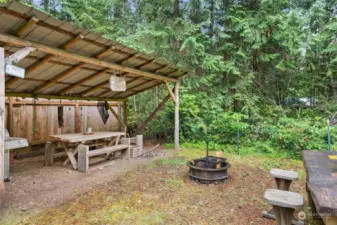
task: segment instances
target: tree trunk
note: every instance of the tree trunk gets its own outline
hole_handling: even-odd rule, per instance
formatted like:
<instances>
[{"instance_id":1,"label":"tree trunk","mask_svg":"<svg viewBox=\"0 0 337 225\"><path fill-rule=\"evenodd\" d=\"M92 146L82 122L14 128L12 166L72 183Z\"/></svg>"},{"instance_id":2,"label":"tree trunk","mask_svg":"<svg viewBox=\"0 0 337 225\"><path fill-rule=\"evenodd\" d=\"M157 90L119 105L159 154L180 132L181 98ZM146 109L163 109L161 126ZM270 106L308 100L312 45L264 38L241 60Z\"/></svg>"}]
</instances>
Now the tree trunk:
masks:
<instances>
[{"instance_id":1,"label":"tree trunk","mask_svg":"<svg viewBox=\"0 0 337 225\"><path fill-rule=\"evenodd\" d=\"M178 18L180 15L180 0L174 0L174 4L173 8L174 6L173 13L174 18Z\"/></svg>"},{"instance_id":2,"label":"tree trunk","mask_svg":"<svg viewBox=\"0 0 337 225\"><path fill-rule=\"evenodd\" d=\"M43 3L44 11L49 12L49 0L44 0Z\"/></svg>"}]
</instances>

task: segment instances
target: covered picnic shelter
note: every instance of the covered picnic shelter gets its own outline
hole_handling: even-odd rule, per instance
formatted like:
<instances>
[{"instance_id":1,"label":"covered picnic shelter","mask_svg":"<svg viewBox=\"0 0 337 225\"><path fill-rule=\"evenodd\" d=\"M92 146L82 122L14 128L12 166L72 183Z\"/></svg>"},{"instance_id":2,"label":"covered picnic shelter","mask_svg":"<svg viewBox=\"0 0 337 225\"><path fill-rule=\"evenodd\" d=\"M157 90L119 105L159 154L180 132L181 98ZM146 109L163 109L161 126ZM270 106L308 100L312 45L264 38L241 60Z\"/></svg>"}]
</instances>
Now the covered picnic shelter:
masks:
<instances>
[{"instance_id":1,"label":"covered picnic shelter","mask_svg":"<svg viewBox=\"0 0 337 225\"><path fill-rule=\"evenodd\" d=\"M125 131L127 125L128 103L127 98L160 85L165 85L168 91L167 95L141 126L143 128L165 104L171 98L175 104L175 149L179 149L179 90L180 78L188 74L188 70L179 68L162 59L145 54L103 37L101 34L93 33L85 29L77 27L68 22L59 20L43 12L16 1L0 4L0 41L1 45L0 52L0 168L0 191L4 188L3 181L4 146L5 134L5 104L9 97L15 97L39 99L50 99L90 101L120 102L123 110L123 121L111 106L111 111ZM20 78L5 74L5 65L11 55L19 51L29 51L28 55L13 64L25 69L25 78ZM110 76L124 77L126 82L126 91L113 92L109 87L109 80ZM174 83L173 91L168 83Z\"/></svg>"}]
</instances>

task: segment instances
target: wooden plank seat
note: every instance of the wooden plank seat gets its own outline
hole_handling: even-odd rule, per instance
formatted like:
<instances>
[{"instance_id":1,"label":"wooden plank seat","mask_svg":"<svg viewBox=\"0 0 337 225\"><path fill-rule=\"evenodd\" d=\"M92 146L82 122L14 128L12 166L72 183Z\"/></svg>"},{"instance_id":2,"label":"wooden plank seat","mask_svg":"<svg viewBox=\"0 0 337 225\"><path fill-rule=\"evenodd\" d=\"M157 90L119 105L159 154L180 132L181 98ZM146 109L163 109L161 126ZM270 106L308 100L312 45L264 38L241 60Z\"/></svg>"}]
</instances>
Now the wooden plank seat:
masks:
<instances>
[{"instance_id":1,"label":"wooden plank seat","mask_svg":"<svg viewBox=\"0 0 337 225\"><path fill-rule=\"evenodd\" d=\"M99 149L93 150L88 152L88 157L96 156L98 155L107 154L117 151L121 150L125 150L129 148L129 146L127 145L117 145L115 146L107 147Z\"/></svg>"},{"instance_id":2,"label":"wooden plank seat","mask_svg":"<svg viewBox=\"0 0 337 225\"><path fill-rule=\"evenodd\" d=\"M78 148L78 171L86 173L89 169L89 158L95 156L107 154L109 156L111 153L125 151L124 158L129 158L130 150L130 145L124 144L120 144L122 145L117 145L103 148L89 151L89 146L85 145L79 145Z\"/></svg>"},{"instance_id":3,"label":"wooden plank seat","mask_svg":"<svg viewBox=\"0 0 337 225\"><path fill-rule=\"evenodd\" d=\"M293 180L298 180L298 172L294 171L285 170L279 169L275 169L275 168L270 170L270 173L275 179L277 187L277 189L287 191L289 191L290 186ZM262 213L263 217L271 219L276 219L275 213L273 208L268 211L263 211ZM303 225L304 223L304 221L297 220L295 216L294 217L291 224L296 225Z\"/></svg>"},{"instance_id":4,"label":"wooden plank seat","mask_svg":"<svg viewBox=\"0 0 337 225\"><path fill-rule=\"evenodd\" d=\"M264 195L264 199L270 204L272 205L275 213L277 224L278 225L291 225L292 223L294 213L295 209L302 209L304 204L304 200L303 196L297 193L282 190L274 189L267 189Z\"/></svg>"},{"instance_id":5,"label":"wooden plank seat","mask_svg":"<svg viewBox=\"0 0 337 225\"><path fill-rule=\"evenodd\" d=\"M275 179L277 185L277 189L288 191L293 180L298 180L298 173L294 171L291 171L279 169L271 169L270 173Z\"/></svg>"}]
</instances>

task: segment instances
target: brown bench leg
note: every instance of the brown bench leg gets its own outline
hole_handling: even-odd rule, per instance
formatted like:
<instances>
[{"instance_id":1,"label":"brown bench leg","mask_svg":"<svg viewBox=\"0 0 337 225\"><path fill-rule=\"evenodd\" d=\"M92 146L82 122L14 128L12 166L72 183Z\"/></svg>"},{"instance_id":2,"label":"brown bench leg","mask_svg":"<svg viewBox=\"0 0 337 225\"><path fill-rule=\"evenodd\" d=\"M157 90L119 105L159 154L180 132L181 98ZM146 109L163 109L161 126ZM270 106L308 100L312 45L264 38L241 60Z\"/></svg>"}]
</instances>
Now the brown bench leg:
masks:
<instances>
[{"instance_id":1,"label":"brown bench leg","mask_svg":"<svg viewBox=\"0 0 337 225\"><path fill-rule=\"evenodd\" d=\"M46 142L45 147L45 166L52 166L54 161L54 156L55 144L51 142Z\"/></svg>"},{"instance_id":2,"label":"brown bench leg","mask_svg":"<svg viewBox=\"0 0 337 225\"><path fill-rule=\"evenodd\" d=\"M282 190L289 191L290 186L292 182L292 180L288 180L277 178L275 178L277 186L277 189Z\"/></svg>"},{"instance_id":3,"label":"brown bench leg","mask_svg":"<svg viewBox=\"0 0 337 225\"><path fill-rule=\"evenodd\" d=\"M277 206L273 206L273 207L275 213L277 225L291 225L294 213L294 209L282 207Z\"/></svg>"},{"instance_id":4,"label":"brown bench leg","mask_svg":"<svg viewBox=\"0 0 337 225\"><path fill-rule=\"evenodd\" d=\"M89 167L89 159L88 155L89 151L89 146L84 145L80 145L76 148L78 148L78 171L81 172L86 173L88 171Z\"/></svg>"}]
</instances>

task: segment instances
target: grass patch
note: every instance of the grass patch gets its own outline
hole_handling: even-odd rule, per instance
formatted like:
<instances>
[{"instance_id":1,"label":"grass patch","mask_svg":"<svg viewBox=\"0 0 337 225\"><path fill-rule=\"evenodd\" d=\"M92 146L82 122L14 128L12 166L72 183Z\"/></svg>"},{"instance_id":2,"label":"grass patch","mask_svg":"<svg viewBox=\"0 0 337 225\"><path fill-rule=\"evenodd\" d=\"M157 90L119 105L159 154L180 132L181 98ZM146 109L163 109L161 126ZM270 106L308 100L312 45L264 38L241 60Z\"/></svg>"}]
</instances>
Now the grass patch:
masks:
<instances>
[{"instance_id":1,"label":"grass patch","mask_svg":"<svg viewBox=\"0 0 337 225\"><path fill-rule=\"evenodd\" d=\"M236 144L229 144L223 145L212 142L209 143L209 151L222 151L231 154L241 156L251 156L269 158L274 158L278 159L283 158L290 159L288 158L298 159L299 155L294 155L294 152L284 151L276 147L274 148L269 147L265 143L256 141L258 142L251 143L251 145L242 145L238 148ZM206 147L204 142L185 142L181 144L181 148L189 150L190 149L197 150L201 150L205 152ZM174 148L174 143L169 143L164 146L170 149Z\"/></svg>"}]
</instances>

